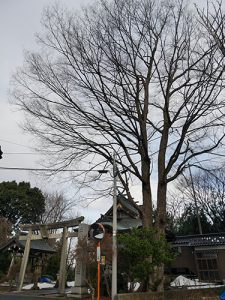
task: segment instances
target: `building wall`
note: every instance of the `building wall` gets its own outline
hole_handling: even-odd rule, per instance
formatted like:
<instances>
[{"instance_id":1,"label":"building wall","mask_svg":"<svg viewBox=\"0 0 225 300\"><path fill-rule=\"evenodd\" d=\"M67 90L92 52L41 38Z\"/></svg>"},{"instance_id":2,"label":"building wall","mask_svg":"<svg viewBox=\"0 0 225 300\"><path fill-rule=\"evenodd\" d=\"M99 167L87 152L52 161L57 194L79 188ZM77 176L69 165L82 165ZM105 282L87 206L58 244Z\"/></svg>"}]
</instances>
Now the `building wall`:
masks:
<instances>
[{"instance_id":1,"label":"building wall","mask_svg":"<svg viewBox=\"0 0 225 300\"><path fill-rule=\"evenodd\" d=\"M217 255L218 275L217 280L215 279L214 281L224 281L225 283L225 249L221 249L220 247L200 247L195 249L192 247L181 247L177 250L180 252L171 265L171 270L175 270L176 269L178 271L183 269L183 270L187 269L186 272L187 276L188 275L187 270L189 270L200 278L201 278L199 266L197 262L197 253L201 253L204 255L208 253L216 253ZM211 278L211 280L207 280L204 278L202 278L203 281L213 281Z\"/></svg>"},{"instance_id":2,"label":"building wall","mask_svg":"<svg viewBox=\"0 0 225 300\"><path fill-rule=\"evenodd\" d=\"M220 249L222 250L218 250L218 267L219 273L221 280L224 280L225 282L225 249Z\"/></svg>"},{"instance_id":3,"label":"building wall","mask_svg":"<svg viewBox=\"0 0 225 300\"><path fill-rule=\"evenodd\" d=\"M197 271L195 262L194 249L191 247L179 247L178 250L178 255L175 259L171 265L172 270L173 269L175 268L179 270L180 269L185 268L189 270L196 275L197 275Z\"/></svg>"}]
</instances>

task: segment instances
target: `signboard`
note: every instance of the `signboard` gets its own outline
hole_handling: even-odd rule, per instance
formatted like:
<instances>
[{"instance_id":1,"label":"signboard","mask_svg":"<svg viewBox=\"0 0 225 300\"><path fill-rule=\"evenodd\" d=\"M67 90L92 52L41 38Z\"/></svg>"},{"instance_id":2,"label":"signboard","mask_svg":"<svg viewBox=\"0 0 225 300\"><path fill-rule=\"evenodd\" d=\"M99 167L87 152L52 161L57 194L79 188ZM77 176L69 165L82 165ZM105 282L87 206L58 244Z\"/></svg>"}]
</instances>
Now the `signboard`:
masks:
<instances>
[{"instance_id":1,"label":"signboard","mask_svg":"<svg viewBox=\"0 0 225 300\"><path fill-rule=\"evenodd\" d=\"M105 256L101 256L101 260L100 263L101 265L105 265L106 263L106 257Z\"/></svg>"},{"instance_id":2,"label":"signboard","mask_svg":"<svg viewBox=\"0 0 225 300\"><path fill-rule=\"evenodd\" d=\"M101 258L101 252L100 247L100 243L98 243L97 248L97 252L96 250L97 256L97 261L100 262Z\"/></svg>"}]
</instances>

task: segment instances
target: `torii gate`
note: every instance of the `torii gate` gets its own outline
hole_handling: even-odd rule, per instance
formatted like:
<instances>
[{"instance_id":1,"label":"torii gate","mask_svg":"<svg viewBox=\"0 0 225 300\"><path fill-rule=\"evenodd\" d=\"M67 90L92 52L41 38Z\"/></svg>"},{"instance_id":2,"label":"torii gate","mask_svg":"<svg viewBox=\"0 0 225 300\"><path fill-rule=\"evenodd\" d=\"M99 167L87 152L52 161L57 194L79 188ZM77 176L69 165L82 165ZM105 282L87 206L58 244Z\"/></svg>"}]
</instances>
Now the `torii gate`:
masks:
<instances>
[{"instance_id":1,"label":"torii gate","mask_svg":"<svg viewBox=\"0 0 225 300\"><path fill-rule=\"evenodd\" d=\"M59 277L59 285L58 290L60 295L65 293L66 269L67 245L67 239L70 237L79 237L79 233L69 231L68 229L75 226L84 225L89 226L85 224L79 224L84 220L84 216L78 218L66 221L44 224L26 224L20 225L20 229L24 231L28 231L28 235L25 236L21 235L19 236L19 240L26 240L24 252L23 256L19 275L18 290L21 291L23 285L25 273L28 261L30 249L31 240L50 239L55 239L62 238L62 247L60 264ZM59 229L63 229L63 233L50 233L49 230ZM38 231L38 234L34 234L33 231Z\"/></svg>"}]
</instances>

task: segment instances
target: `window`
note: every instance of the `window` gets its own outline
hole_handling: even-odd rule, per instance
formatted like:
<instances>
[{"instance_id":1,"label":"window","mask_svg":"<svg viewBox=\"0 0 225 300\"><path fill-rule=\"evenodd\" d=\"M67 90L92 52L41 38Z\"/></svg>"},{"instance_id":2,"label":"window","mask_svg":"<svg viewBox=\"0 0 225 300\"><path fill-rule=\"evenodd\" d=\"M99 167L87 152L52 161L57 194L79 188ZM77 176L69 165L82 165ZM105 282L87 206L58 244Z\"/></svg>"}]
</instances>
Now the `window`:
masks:
<instances>
[{"instance_id":1,"label":"window","mask_svg":"<svg viewBox=\"0 0 225 300\"><path fill-rule=\"evenodd\" d=\"M219 280L219 276L217 260L217 253L212 251L210 252L196 252L196 259L200 277L201 280L206 281L215 281Z\"/></svg>"}]
</instances>

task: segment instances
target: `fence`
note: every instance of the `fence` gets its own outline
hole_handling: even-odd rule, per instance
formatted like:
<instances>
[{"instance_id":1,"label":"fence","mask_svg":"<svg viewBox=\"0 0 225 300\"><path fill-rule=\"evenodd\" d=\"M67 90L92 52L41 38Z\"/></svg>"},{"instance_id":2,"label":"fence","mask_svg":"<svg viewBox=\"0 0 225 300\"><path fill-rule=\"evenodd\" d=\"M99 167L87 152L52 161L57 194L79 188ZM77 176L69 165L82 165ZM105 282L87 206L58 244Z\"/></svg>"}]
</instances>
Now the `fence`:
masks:
<instances>
[{"instance_id":1,"label":"fence","mask_svg":"<svg viewBox=\"0 0 225 300\"><path fill-rule=\"evenodd\" d=\"M221 288L206 288L204 289L198 289L190 290L184 289L170 290L166 291L163 293L142 293L122 294L118 294L116 298L118 300L179 300L183 299L188 300L219 300L219 296L221 292Z\"/></svg>"}]
</instances>

